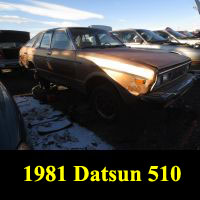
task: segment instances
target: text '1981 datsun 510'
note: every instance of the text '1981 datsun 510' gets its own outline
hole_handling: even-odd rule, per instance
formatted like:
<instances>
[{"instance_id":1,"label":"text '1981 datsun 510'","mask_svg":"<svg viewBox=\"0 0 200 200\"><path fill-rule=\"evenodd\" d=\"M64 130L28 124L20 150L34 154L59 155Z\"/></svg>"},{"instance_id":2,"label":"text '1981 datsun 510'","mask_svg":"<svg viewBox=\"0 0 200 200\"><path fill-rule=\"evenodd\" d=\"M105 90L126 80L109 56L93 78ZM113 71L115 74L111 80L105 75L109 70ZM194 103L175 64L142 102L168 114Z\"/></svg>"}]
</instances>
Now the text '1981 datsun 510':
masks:
<instances>
[{"instance_id":1,"label":"text '1981 datsun 510'","mask_svg":"<svg viewBox=\"0 0 200 200\"><path fill-rule=\"evenodd\" d=\"M83 92L88 94L92 98L92 103L96 111L103 119L112 120L118 116L124 102L134 104L139 101L166 105L173 101L184 94L191 88L193 81L193 75L188 73L192 61L187 57L172 53L156 52L145 50L132 49L126 46L111 33L103 30L92 28L74 28L61 28L53 29L42 32L37 35L20 50L20 64L24 67L28 67L35 68L37 76L44 87L48 88L51 83L61 84L69 87L78 89Z\"/></svg>"}]
</instances>

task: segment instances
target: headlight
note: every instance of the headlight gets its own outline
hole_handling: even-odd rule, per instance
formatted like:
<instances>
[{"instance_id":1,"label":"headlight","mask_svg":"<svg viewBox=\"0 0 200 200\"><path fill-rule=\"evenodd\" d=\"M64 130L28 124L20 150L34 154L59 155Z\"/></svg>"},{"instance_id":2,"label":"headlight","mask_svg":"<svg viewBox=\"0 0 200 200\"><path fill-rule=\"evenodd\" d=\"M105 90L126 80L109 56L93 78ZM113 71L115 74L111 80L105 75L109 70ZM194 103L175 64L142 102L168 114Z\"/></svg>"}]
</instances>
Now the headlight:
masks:
<instances>
[{"instance_id":1,"label":"headlight","mask_svg":"<svg viewBox=\"0 0 200 200\"><path fill-rule=\"evenodd\" d=\"M185 69L186 73L187 72L190 70L191 64L188 64Z\"/></svg>"},{"instance_id":2,"label":"headlight","mask_svg":"<svg viewBox=\"0 0 200 200\"><path fill-rule=\"evenodd\" d=\"M164 74L163 77L163 83L168 82L170 79L170 74L168 73L166 74Z\"/></svg>"},{"instance_id":3,"label":"headlight","mask_svg":"<svg viewBox=\"0 0 200 200\"><path fill-rule=\"evenodd\" d=\"M157 79L157 81L154 87L157 88L161 86L163 82L163 76L158 76Z\"/></svg>"},{"instance_id":4,"label":"headlight","mask_svg":"<svg viewBox=\"0 0 200 200\"><path fill-rule=\"evenodd\" d=\"M157 77L157 81L154 87L157 88L161 86L163 84L169 81L170 79L170 73L165 73L167 74L160 75Z\"/></svg>"}]
</instances>

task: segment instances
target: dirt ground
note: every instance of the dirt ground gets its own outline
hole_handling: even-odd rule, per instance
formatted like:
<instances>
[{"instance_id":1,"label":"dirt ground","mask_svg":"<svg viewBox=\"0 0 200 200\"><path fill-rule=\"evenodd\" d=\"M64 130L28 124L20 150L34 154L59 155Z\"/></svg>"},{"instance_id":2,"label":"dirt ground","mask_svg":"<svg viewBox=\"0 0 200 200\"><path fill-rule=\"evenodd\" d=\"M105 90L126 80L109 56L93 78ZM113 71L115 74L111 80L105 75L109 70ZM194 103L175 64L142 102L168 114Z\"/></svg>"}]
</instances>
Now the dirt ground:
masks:
<instances>
[{"instance_id":1,"label":"dirt ground","mask_svg":"<svg viewBox=\"0 0 200 200\"><path fill-rule=\"evenodd\" d=\"M118 122L111 124L105 123L98 118L90 107L87 98L78 93L78 92L63 88L53 92L47 103L51 104L52 106L66 114L73 121L94 132L101 138L118 150L167 150L171 149L179 150L186 149L195 150L200 149L200 121L199 117L200 111L200 94L199 89L200 85L200 81L196 81L193 87L184 98L186 107L175 107L162 110L149 107L141 110L134 110L128 109ZM32 87L33 87L37 84L34 80L31 72L26 73L16 72L8 72L0 75L0 79L5 85L13 96L16 95L30 95Z\"/></svg>"}]
</instances>

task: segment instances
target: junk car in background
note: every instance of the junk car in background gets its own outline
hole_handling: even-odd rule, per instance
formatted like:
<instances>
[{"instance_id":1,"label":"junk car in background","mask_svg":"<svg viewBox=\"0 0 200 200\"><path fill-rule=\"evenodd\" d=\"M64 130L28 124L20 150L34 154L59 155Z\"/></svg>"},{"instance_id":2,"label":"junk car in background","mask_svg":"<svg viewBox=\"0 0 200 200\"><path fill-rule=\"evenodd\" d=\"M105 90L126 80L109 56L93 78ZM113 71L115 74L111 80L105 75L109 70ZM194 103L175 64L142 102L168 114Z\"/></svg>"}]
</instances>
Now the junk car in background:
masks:
<instances>
[{"instance_id":1,"label":"junk car in background","mask_svg":"<svg viewBox=\"0 0 200 200\"><path fill-rule=\"evenodd\" d=\"M19 57L19 51L22 46L28 41L30 40L30 33L28 32L17 31L9 30L0 30L0 72L4 69L15 69L19 68L19 61L18 63Z\"/></svg>"},{"instance_id":2,"label":"junk car in background","mask_svg":"<svg viewBox=\"0 0 200 200\"><path fill-rule=\"evenodd\" d=\"M200 47L198 46L193 46L186 44L177 43L171 42L171 41L152 31L144 29L129 29L125 30L113 31L112 33L116 36L124 43L128 46L134 48L143 49L147 49L151 50L164 52L175 53L183 55L189 57L192 61L191 71L192 70L200 70Z\"/></svg>"},{"instance_id":3,"label":"junk car in background","mask_svg":"<svg viewBox=\"0 0 200 200\"><path fill-rule=\"evenodd\" d=\"M170 28L166 28L165 30L160 30L154 31L157 33L166 39L167 39L173 42L178 43L184 44L188 44L192 46L195 46L200 44L200 39L196 38L190 38L185 35L178 32Z\"/></svg>"},{"instance_id":4,"label":"junk car in background","mask_svg":"<svg viewBox=\"0 0 200 200\"><path fill-rule=\"evenodd\" d=\"M192 32L186 31L177 31L180 33L186 36L187 38L192 39L198 39L197 35L196 37Z\"/></svg>"}]
</instances>

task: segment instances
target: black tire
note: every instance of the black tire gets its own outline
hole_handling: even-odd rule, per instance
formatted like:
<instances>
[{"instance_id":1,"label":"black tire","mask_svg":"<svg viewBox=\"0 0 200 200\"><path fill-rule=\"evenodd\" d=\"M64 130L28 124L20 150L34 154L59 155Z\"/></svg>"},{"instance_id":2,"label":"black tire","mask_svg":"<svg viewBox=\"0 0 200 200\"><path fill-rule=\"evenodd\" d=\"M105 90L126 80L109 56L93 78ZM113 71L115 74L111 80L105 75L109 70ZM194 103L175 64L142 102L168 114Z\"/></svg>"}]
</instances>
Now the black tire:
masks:
<instances>
[{"instance_id":1,"label":"black tire","mask_svg":"<svg viewBox=\"0 0 200 200\"><path fill-rule=\"evenodd\" d=\"M116 89L110 84L107 84L99 86L92 91L91 100L92 107L93 107L95 112L99 117L105 121L110 122L112 122L118 120L123 108L124 103L121 98L121 97Z\"/></svg>"},{"instance_id":2,"label":"black tire","mask_svg":"<svg viewBox=\"0 0 200 200\"><path fill-rule=\"evenodd\" d=\"M42 89L40 85L36 85L36 86L32 88L32 94L35 99L44 100L46 100L46 95L47 97L46 91L43 89Z\"/></svg>"}]
</instances>

